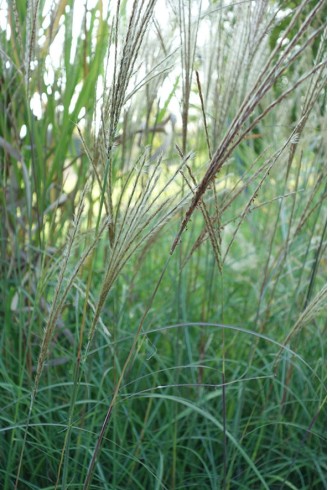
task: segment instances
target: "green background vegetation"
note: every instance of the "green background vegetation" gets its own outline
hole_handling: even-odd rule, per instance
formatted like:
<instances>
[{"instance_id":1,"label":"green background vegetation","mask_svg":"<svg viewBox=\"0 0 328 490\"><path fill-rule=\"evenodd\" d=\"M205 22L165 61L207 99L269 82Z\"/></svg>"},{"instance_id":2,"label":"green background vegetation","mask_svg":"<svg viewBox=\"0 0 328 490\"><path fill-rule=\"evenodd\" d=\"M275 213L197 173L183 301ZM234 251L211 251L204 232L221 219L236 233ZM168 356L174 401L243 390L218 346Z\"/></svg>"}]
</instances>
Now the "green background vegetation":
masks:
<instances>
[{"instance_id":1,"label":"green background vegetation","mask_svg":"<svg viewBox=\"0 0 328 490\"><path fill-rule=\"evenodd\" d=\"M176 2L123 1L108 8L101 0L92 2L65 0L24 2L1 2L0 45L1 280L0 333L0 489L221 489L321 489L326 487L326 380L325 301L326 297L325 50L325 12L323 1L284 2L234 2L180 0Z\"/></svg>"}]
</instances>

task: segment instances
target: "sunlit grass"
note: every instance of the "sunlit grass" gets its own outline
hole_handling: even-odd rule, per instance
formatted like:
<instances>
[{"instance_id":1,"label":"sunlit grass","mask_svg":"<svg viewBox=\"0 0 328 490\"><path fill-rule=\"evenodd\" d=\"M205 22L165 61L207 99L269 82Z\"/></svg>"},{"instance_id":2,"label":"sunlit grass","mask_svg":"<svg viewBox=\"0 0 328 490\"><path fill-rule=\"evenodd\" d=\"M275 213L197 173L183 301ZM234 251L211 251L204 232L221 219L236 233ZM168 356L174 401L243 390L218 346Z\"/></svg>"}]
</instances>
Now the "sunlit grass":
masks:
<instances>
[{"instance_id":1,"label":"sunlit grass","mask_svg":"<svg viewBox=\"0 0 328 490\"><path fill-rule=\"evenodd\" d=\"M156 1L78 2L65 0L50 2L1 2L0 49L1 268L0 391L0 488L60 489L150 489L320 489L326 486L325 414L326 400L325 336L326 260L324 119L325 115L325 39L323 1L306 0L290 9L282 2L167 2L163 15Z\"/></svg>"}]
</instances>

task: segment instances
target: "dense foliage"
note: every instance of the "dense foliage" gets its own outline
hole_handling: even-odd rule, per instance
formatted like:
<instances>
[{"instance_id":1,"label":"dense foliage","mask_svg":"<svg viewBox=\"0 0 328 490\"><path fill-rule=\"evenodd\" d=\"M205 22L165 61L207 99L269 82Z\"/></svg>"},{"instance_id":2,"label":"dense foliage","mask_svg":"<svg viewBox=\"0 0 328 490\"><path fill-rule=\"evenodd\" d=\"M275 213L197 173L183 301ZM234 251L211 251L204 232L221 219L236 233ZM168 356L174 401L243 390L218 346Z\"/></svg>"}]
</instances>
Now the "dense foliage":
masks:
<instances>
[{"instance_id":1,"label":"dense foliage","mask_svg":"<svg viewBox=\"0 0 328 490\"><path fill-rule=\"evenodd\" d=\"M251 1L137 0L131 1L17 0L0 2L1 305L0 348L0 489L192 489L321 489L326 487L326 353L325 334L326 266L325 175L326 41L324 1Z\"/></svg>"}]
</instances>

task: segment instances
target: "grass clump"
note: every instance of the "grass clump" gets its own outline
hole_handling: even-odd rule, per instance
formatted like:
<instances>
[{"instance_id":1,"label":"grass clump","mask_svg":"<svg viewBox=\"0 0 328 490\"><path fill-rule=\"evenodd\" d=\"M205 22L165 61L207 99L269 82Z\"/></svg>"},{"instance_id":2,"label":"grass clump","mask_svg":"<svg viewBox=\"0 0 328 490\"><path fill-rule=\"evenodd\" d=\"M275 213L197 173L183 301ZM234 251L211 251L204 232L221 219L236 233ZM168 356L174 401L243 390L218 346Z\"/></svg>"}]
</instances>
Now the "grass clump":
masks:
<instances>
[{"instance_id":1,"label":"grass clump","mask_svg":"<svg viewBox=\"0 0 328 490\"><path fill-rule=\"evenodd\" d=\"M0 97L1 219L1 375L0 488L90 489L149 488L217 488L318 489L326 485L325 465L326 347L324 341L326 284L324 271L326 240L325 209L324 129L326 72L324 2L304 0L295 6L279 2L161 2L157 1L77 2L66 0L50 2L3 2L0 29Z\"/></svg>"}]
</instances>

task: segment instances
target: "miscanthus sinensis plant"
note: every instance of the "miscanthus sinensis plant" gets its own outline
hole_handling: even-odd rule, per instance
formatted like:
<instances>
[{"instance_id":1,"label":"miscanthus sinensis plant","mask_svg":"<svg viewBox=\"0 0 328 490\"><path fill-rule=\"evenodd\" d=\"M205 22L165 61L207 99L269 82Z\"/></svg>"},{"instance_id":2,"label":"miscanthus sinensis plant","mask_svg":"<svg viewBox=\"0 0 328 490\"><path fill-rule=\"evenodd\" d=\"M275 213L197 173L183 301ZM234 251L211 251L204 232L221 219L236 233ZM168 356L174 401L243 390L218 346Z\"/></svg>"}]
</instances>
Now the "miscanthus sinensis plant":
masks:
<instances>
[{"instance_id":1,"label":"miscanthus sinensis plant","mask_svg":"<svg viewBox=\"0 0 328 490\"><path fill-rule=\"evenodd\" d=\"M2 488L206 488L322 488L325 484L323 438L325 395L324 345L322 335L326 291L323 254L326 247L324 137L326 66L324 1L283 2L253 1L238 2L141 0L108 2L40 1L0 2L0 54L1 114L0 118L1 196L1 316L1 460L0 479Z\"/></svg>"}]
</instances>

